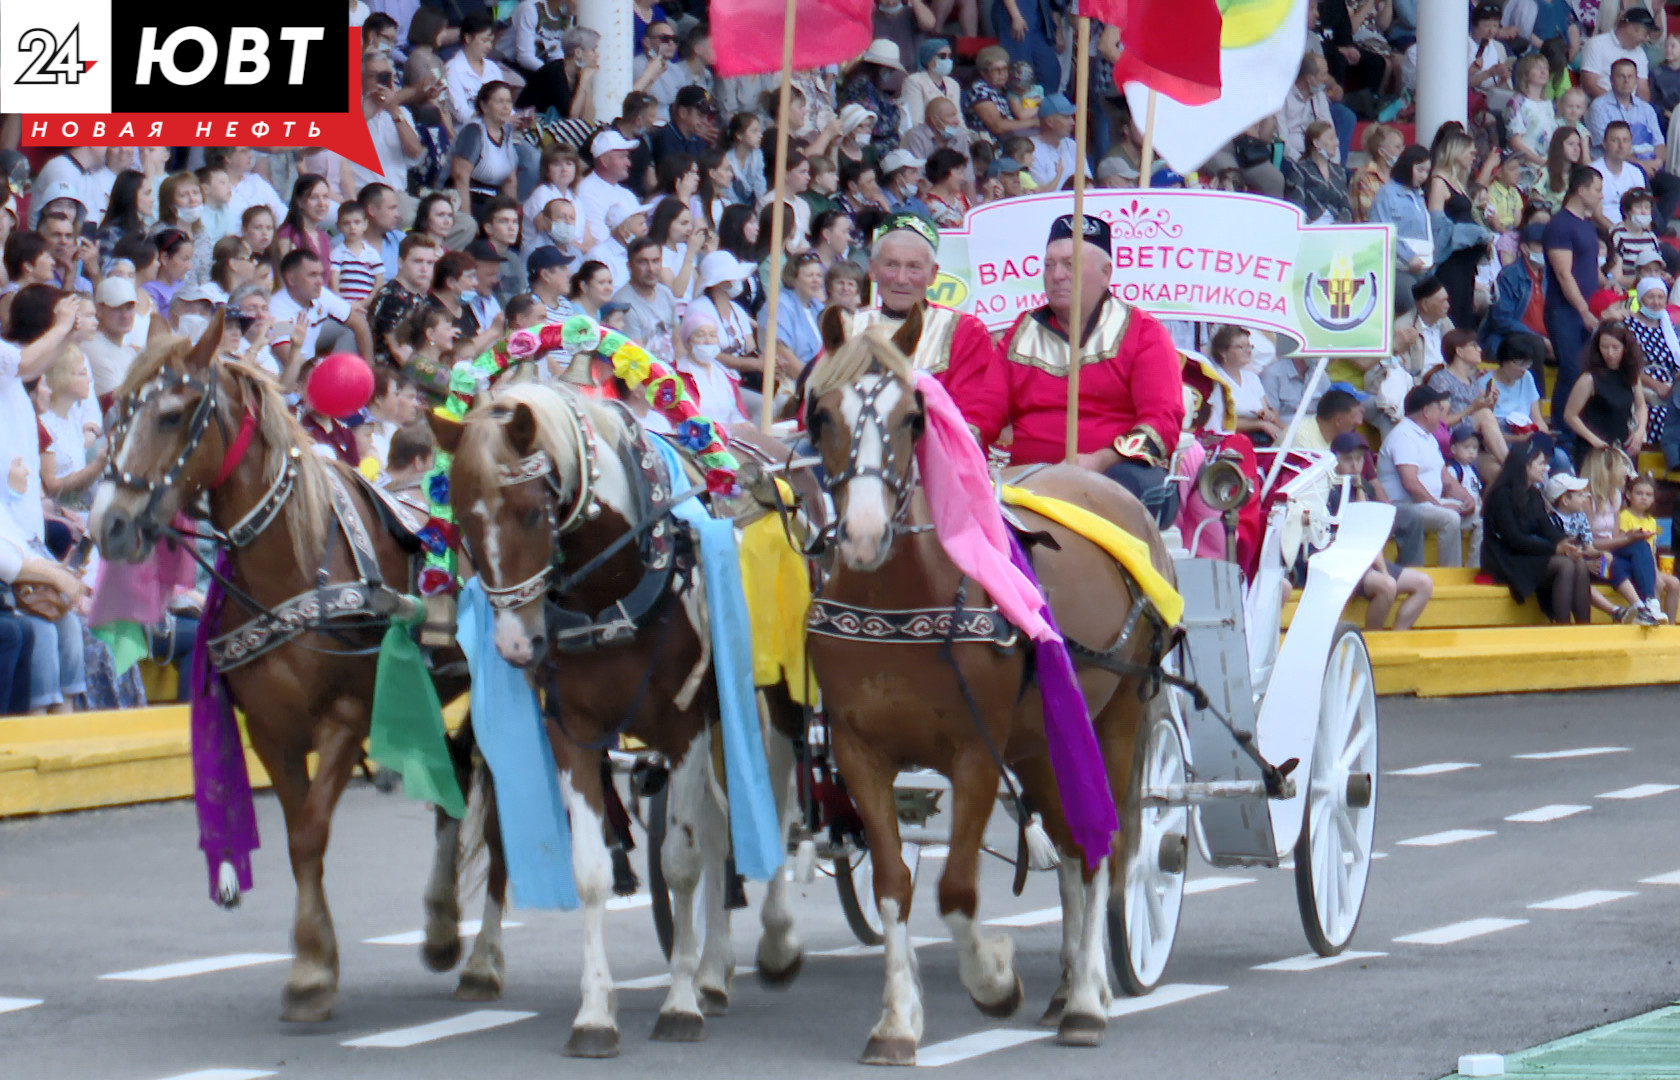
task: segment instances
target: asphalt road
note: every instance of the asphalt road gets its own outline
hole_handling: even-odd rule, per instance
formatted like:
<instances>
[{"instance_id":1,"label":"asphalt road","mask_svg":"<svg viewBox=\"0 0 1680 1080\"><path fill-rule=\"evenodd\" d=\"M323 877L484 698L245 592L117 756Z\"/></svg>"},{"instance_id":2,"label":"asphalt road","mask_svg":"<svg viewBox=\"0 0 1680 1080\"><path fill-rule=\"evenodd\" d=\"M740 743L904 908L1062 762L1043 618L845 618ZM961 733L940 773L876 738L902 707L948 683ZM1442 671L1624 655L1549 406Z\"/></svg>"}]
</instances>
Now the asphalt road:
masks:
<instances>
[{"instance_id":1,"label":"asphalt road","mask_svg":"<svg viewBox=\"0 0 1680 1080\"><path fill-rule=\"evenodd\" d=\"M1059 1077L1437 1078L1465 1051L1512 1051L1665 1004L1680 996L1675 909L1680 889L1680 734L1673 692L1657 690L1434 702L1384 701L1377 861L1355 951L1374 954L1304 971L1257 969L1307 953L1288 871L1190 872L1245 881L1190 895L1167 984L1114 1020L1101 1050L1064 1050L1045 1040L983 1052L1033 1025L1058 975L1055 876L1034 874L1023 897L1009 895L1007 867L987 868L982 918L1038 913L1013 930L1028 1002L1012 1021L987 1021L967 1002L946 943L919 950L926 1011L923 1062L980 1051L944 1067L955 1078L1049 1070ZM663 991L624 989L617 995L624 1053L614 1062L576 1062L559 1056L578 1000L580 916L515 910L506 937L508 984L504 1000L490 1006L453 1002L454 977L422 970L414 946L366 943L420 928L420 895L430 856L430 817L423 807L358 783L343 800L329 857L328 887L343 952L340 1002L330 1023L302 1028L277 1021L293 894L276 803L261 796L257 887L233 914L209 904L190 802L0 823L0 1077L4 1080L200 1080L571 1076L640 1077L681 1071L686 1080L798 1074L806 1080L863 1074L855 1063L881 999L880 959L856 951L827 878L807 888L795 907L809 959L797 985L783 993L738 978L730 1016L710 1021L705 1044L676 1046L648 1041ZM623 981L664 971L646 906L608 913L612 970ZM498 1026L400 1048L345 1047L346 1041L465 1016ZM244 966L146 981L101 976L244 953ZM930 861L925 865L911 932L940 940ZM757 907L735 917L738 962L751 963ZM1475 766L1396 775L1397 771L1452 764ZM1594 749L1604 752L1539 758L1517 756Z\"/></svg>"}]
</instances>

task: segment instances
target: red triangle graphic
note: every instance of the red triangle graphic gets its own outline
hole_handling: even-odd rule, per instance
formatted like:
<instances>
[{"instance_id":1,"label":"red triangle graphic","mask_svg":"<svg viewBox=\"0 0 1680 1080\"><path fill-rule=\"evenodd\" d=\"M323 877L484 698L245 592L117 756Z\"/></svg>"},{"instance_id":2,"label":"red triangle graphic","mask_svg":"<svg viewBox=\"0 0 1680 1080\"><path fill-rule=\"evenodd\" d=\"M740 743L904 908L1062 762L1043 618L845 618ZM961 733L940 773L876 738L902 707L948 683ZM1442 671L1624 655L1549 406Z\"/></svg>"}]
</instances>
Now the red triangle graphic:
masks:
<instances>
[{"instance_id":1,"label":"red triangle graphic","mask_svg":"<svg viewBox=\"0 0 1680 1080\"><path fill-rule=\"evenodd\" d=\"M97 61L92 60L82 61L83 67L83 71L84 73L90 70L94 66Z\"/></svg>"}]
</instances>

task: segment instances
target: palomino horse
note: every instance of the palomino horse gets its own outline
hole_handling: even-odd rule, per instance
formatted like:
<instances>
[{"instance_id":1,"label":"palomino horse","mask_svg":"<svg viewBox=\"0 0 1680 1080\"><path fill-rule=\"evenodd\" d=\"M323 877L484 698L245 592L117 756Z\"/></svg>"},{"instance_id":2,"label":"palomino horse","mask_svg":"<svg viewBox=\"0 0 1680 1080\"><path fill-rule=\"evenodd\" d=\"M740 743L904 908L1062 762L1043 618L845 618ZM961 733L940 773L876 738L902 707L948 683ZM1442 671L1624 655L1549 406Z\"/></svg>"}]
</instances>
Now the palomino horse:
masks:
<instances>
[{"instance_id":1,"label":"palomino horse","mask_svg":"<svg viewBox=\"0 0 1680 1080\"><path fill-rule=\"evenodd\" d=\"M439 440L454 456L450 483L463 537L495 608L496 646L507 661L528 668L547 695L546 720L571 818L575 875L585 914L583 996L565 1052L570 1056L605 1057L618 1053L619 1037L603 916L612 885L608 852L601 841L604 806L599 763L604 748L625 733L665 756L673 766L662 865L671 894L674 929L671 987L652 1035L656 1040L691 1041L704 1038L704 1016L725 1012L734 964L724 892L729 830L713 758L713 728L719 711L715 682L707 673L709 642L701 633L705 603L686 534L667 513L672 492L689 488L688 478L668 475L662 458L626 411L559 386L526 384L482 395L462 426L432 415ZM756 964L761 981L784 986L803 963L784 881L779 874L768 884ZM786 820L792 777L791 745L771 739L772 772ZM705 871L705 936L703 947L694 928L694 894ZM787 734L801 718L784 699L771 705L777 726ZM556 580L562 568L576 580Z\"/></svg>"},{"instance_id":2,"label":"palomino horse","mask_svg":"<svg viewBox=\"0 0 1680 1080\"><path fill-rule=\"evenodd\" d=\"M196 346L179 337L165 338L137 359L118 395L125 413L113 437L110 471L97 488L90 529L108 559L140 561L149 555L180 509L196 514L201 497L207 502L207 530L228 547L231 561L219 639L210 647L283 809L297 894L293 935L294 961L285 986L282 1018L318 1022L330 1018L339 974L337 942L323 887L323 864L332 813L368 737L380 635L388 624L386 581L407 589L410 557L381 522L373 501L347 468L317 456L274 382L260 371L215 358L224 316L218 312ZM456 884L458 856L462 826L439 813L436 859L426 895L427 926L423 957L436 971L453 967L461 952ZM479 936L457 993L472 1000L499 997L503 967L499 938ZM506 880L498 844L492 843L484 927L498 927ZM470 782L471 734L469 725L456 734L452 751L458 778ZM467 689L464 674L436 680L444 701ZM490 832L494 801L486 797L487 815L468 815ZM311 750L320 756L313 779L306 763Z\"/></svg>"},{"instance_id":3,"label":"palomino horse","mask_svg":"<svg viewBox=\"0 0 1680 1080\"><path fill-rule=\"evenodd\" d=\"M1011 767L1062 854L1063 976L1045 1021L1059 1020L1059 1041L1089 1046L1101 1040L1111 999L1106 943L1109 867L1084 865L1063 818L1026 644L945 555L920 489L915 454L927 417L903 350L877 331L830 347L808 376L806 418L836 504L838 558L814 605L809 649L828 715L837 762L866 831L885 936L886 981L882 1013L861 1059L868 1064L913 1064L923 1025L919 978L907 930L913 880L901 858L893 779L903 767L936 768L952 782L950 851L939 884L939 909L957 947L961 980L982 1013L1009 1016L1023 1000L1009 936L980 933L976 908L979 852L1000 782L999 760ZM1111 667L1152 663L1160 654L1164 630L1154 619L1127 620L1136 601L1128 579L1105 552L1055 523L1021 511L1026 529L1048 534L1050 542L1036 549L1035 566L1058 623L1078 659L1072 640L1098 645ZM1136 679L1082 664L1079 673L1116 803L1123 807L1133 778L1136 735L1148 709ZM1171 561L1145 508L1118 485L1084 469L1051 466L1025 476L1025 487L1081 506L1148 540L1154 565L1171 579ZM966 615L953 635L939 628L959 605ZM914 315L898 333L912 343L920 323ZM940 648L951 640L949 662Z\"/></svg>"}]
</instances>

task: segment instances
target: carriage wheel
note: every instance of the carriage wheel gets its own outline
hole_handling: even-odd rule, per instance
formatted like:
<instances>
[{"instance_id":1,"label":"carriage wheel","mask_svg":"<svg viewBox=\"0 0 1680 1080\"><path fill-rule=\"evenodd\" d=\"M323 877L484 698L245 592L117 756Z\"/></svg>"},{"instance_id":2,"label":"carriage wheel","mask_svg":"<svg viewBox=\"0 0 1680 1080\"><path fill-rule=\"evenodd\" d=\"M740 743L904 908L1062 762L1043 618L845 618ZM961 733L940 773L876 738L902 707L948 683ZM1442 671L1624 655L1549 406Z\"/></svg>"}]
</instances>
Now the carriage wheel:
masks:
<instances>
[{"instance_id":1,"label":"carriage wheel","mask_svg":"<svg viewBox=\"0 0 1680 1080\"><path fill-rule=\"evenodd\" d=\"M1310 947L1325 957L1341 953L1351 941L1360 917L1370 869L1376 806L1377 753L1377 707L1372 666L1366 644L1357 626L1343 622L1334 636L1321 694L1321 708L1302 829L1294 850L1298 907Z\"/></svg>"},{"instance_id":2,"label":"carriage wheel","mask_svg":"<svg viewBox=\"0 0 1680 1080\"><path fill-rule=\"evenodd\" d=\"M848 923L860 943L871 946L881 944L884 939L884 925L877 906L874 889L872 857L867 849L836 855L834 862L837 892ZM911 874L913 891L919 867L921 844L907 841L901 844L902 857Z\"/></svg>"},{"instance_id":3,"label":"carriage wheel","mask_svg":"<svg viewBox=\"0 0 1680 1080\"><path fill-rule=\"evenodd\" d=\"M670 894L662 869L662 846L666 834L669 790L669 783L660 786L649 798L646 822L648 883L653 921L660 946L666 959L670 959L673 950L674 926Z\"/></svg>"},{"instance_id":4,"label":"carriage wheel","mask_svg":"<svg viewBox=\"0 0 1680 1080\"><path fill-rule=\"evenodd\" d=\"M1146 793L1186 782L1185 758L1179 730L1166 707L1151 707L1144 736L1138 739L1137 761L1122 824L1123 855L1114 869L1108 919L1113 964L1123 991L1135 997L1149 993L1162 980L1175 943L1182 903L1188 852L1189 809L1181 805L1147 805L1142 800ZM1169 687L1163 694L1177 694Z\"/></svg>"}]
</instances>

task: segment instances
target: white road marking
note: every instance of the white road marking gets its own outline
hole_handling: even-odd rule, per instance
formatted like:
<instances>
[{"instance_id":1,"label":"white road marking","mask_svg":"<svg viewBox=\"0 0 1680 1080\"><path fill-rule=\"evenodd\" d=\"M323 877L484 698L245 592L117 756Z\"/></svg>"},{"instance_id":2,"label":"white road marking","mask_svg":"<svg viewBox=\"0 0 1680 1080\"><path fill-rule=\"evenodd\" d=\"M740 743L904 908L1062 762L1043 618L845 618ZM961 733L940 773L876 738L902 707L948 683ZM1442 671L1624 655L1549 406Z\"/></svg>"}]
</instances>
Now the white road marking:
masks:
<instances>
[{"instance_id":1,"label":"white road marking","mask_svg":"<svg viewBox=\"0 0 1680 1080\"><path fill-rule=\"evenodd\" d=\"M1605 890L1590 890L1528 905L1529 909L1538 910L1576 911L1635 896L1636 892Z\"/></svg>"},{"instance_id":2,"label":"white road marking","mask_svg":"<svg viewBox=\"0 0 1680 1080\"><path fill-rule=\"evenodd\" d=\"M0 1013L4 1013L26 1009L42 1004L42 999L28 999L22 998L0 997Z\"/></svg>"},{"instance_id":3,"label":"white road marking","mask_svg":"<svg viewBox=\"0 0 1680 1080\"><path fill-rule=\"evenodd\" d=\"M945 860L948 856L950 848L946 845L929 845L921 850L919 856L923 860Z\"/></svg>"},{"instance_id":4,"label":"white road marking","mask_svg":"<svg viewBox=\"0 0 1680 1080\"><path fill-rule=\"evenodd\" d=\"M1480 936L1524 925L1529 921L1525 919L1482 918L1465 921L1395 938L1393 942L1401 944L1439 945L1453 944Z\"/></svg>"},{"instance_id":5,"label":"white road marking","mask_svg":"<svg viewBox=\"0 0 1680 1080\"><path fill-rule=\"evenodd\" d=\"M1391 776L1419 777L1446 774L1480 767L1479 763L1453 762L1438 762L1402 769L1389 771L1384 775Z\"/></svg>"},{"instance_id":6,"label":"white road marking","mask_svg":"<svg viewBox=\"0 0 1680 1080\"><path fill-rule=\"evenodd\" d=\"M615 982L612 988L616 991L661 989L671 986L671 977L669 973ZM737 968L734 973L737 978L754 973L756 969L752 967Z\"/></svg>"},{"instance_id":7,"label":"white road marking","mask_svg":"<svg viewBox=\"0 0 1680 1080\"><path fill-rule=\"evenodd\" d=\"M652 902L650 893L638 893L627 897L614 896L606 901L605 908L609 911L619 911L632 910L650 907Z\"/></svg>"},{"instance_id":8,"label":"white road marking","mask_svg":"<svg viewBox=\"0 0 1680 1080\"><path fill-rule=\"evenodd\" d=\"M1371 854L1371 858L1374 860L1384 859L1390 856L1388 852L1375 851Z\"/></svg>"},{"instance_id":9,"label":"white road marking","mask_svg":"<svg viewBox=\"0 0 1680 1080\"><path fill-rule=\"evenodd\" d=\"M1680 886L1680 871L1674 871L1639 880L1641 884L1668 885Z\"/></svg>"},{"instance_id":10,"label":"white road marking","mask_svg":"<svg viewBox=\"0 0 1680 1080\"><path fill-rule=\"evenodd\" d=\"M424 930L411 931L363 940L363 944L396 946L412 946L421 944L424 940ZM459 932L462 937L476 936L482 928L482 921L474 919L460 923ZM504 930L520 927L525 924L515 921L506 921L501 924Z\"/></svg>"},{"instance_id":11,"label":"white road marking","mask_svg":"<svg viewBox=\"0 0 1680 1080\"><path fill-rule=\"evenodd\" d=\"M1628 747L1612 746L1601 746L1599 747L1587 747L1563 750L1513 755L1516 760L1554 760L1605 755L1630 751Z\"/></svg>"},{"instance_id":12,"label":"white road marking","mask_svg":"<svg viewBox=\"0 0 1680 1080\"><path fill-rule=\"evenodd\" d=\"M985 920L985 925L997 927L1009 927L1020 928L1037 926L1059 921L1061 914L1060 906L1056 906Z\"/></svg>"},{"instance_id":13,"label":"white road marking","mask_svg":"<svg viewBox=\"0 0 1680 1080\"><path fill-rule=\"evenodd\" d=\"M869 945L856 944L848 946L813 952L807 955L814 957L837 958L850 958L881 955L885 948L881 945ZM911 936L910 941L912 948L920 948L949 943L951 939L942 937L931 937Z\"/></svg>"},{"instance_id":14,"label":"white road marking","mask_svg":"<svg viewBox=\"0 0 1680 1080\"><path fill-rule=\"evenodd\" d=\"M1680 789L1680 785L1652 783L1647 783L1600 794L1596 797L1603 799L1620 800L1628 800L1639 799L1666 793Z\"/></svg>"},{"instance_id":15,"label":"white road marking","mask_svg":"<svg viewBox=\"0 0 1680 1080\"><path fill-rule=\"evenodd\" d=\"M103 980L153 982L291 960L291 954L258 953L241 953L175 963L146 968L106 974L97 977Z\"/></svg>"},{"instance_id":16,"label":"white road marking","mask_svg":"<svg viewBox=\"0 0 1680 1080\"><path fill-rule=\"evenodd\" d=\"M922 1047L917 1054L917 1066L927 1068L935 1068L970 1060L987 1054L1053 1038L1055 1033L1052 1029L1001 1028L980 1031L963 1037ZM1189 984L1171 984L1162 986L1146 997L1117 999L1109 1011L1110 1019L1169 1006L1225 990L1224 986Z\"/></svg>"},{"instance_id":17,"label":"white road marking","mask_svg":"<svg viewBox=\"0 0 1680 1080\"><path fill-rule=\"evenodd\" d=\"M1430 847L1444 846L1496 835L1493 830L1454 829L1398 841L1399 846Z\"/></svg>"},{"instance_id":18,"label":"white road marking","mask_svg":"<svg viewBox=\"0 0 1680 1080\"><path fill-rule=\"evenodd\" d=\"M1235 877L1205 877L1188 881L1185 885L1184 890L1185 895L1194 895L1218 891L1225 889L1254 883L1258 879Z\"/></svg>"},{"instance_id":19,"label":"white road marking","mask_svg":"<svg viewBox=\"0 0 1680 1080\"><path fill-rule=\"evenodd\" d=\"M276 1075L276 1071L232 1068L211 1068L175 1075L162 1080L258 1080Z\"/></svg>"},{"instance_id":20,"label":"white road marking","mask_svg":"<svg viewBox=\"0 0 1680 1080\"><path fill-rule=\"evenodd\" d=\"M1383 952L1357 951L1350 950L1335 956L1326 957L1313 953L1304 954L1275 962L1254 966L1251 970L1281 972L1309 972L1335 966L1353 960L1361 960L1382 957L1389 954Z\"/></svg>"},{"instance_id":21,"label":"white road marking","mask_svg":"<svg viewBox=\"0 0 1680 1080\"><path fill-rule=\"evenodd\" d=\"M1591 806L1575 804L1551 804L1534 809L1507 816L1503 819L1508 822L1525 823L1543 823L1558 820L1591 810Z\"/></svg>"},{"instance_id":22,"label":"white road marking","mask_svg":"<svg viewBox=\"0 0 1680 1080\"><path fill-rule=\"evenodd\" d=\"M344 1041L342 1046L361 1048L406 1048L442 1039L496 1028L538 1016L537 1012L487 1009L472 1011L437 1022L383 1032Z\"/></svg>"}]
</instances>

